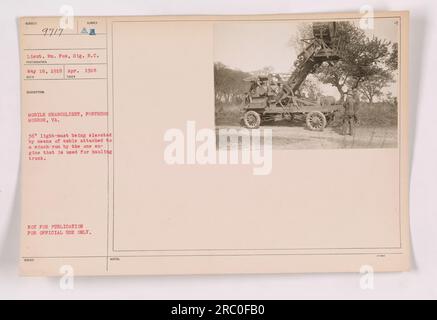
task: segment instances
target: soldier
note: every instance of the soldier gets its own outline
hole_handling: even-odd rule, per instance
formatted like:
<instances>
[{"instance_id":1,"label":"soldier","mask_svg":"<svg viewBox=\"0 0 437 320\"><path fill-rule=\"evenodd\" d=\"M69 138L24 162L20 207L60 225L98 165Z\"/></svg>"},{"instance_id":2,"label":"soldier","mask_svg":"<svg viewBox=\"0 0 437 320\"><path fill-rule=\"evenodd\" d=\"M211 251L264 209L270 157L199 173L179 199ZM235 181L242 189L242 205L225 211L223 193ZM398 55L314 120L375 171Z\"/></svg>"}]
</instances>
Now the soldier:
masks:
<instances>
[{"instance_id":1,"label":"soldier","mask_svg":"<svg viewBox=\"0 0 437 320\"><path fill-rule=\"evenodd\" d=\"M262 78L258 77L255 83L256 83L256 89L255 87L256 96L259 97L263 97L267 95L268 90L267 81L264 79L260 79Z\"/></svg>"},{"instance_id":2,"label":"soldier","mask_svg":"<svg viewBox=\"0 0 437 320\"><path fill-rule=\"evenodd\" d=\"M268 90L267 95L271 97L276 96L278 95L280 87L280 83L279 76L280 75L270 74L269 73L267 82L268 88Z\"/></svg>"},{"instance_id":3,"label":"soldier","mask_svg":"<svg viewBox=\"0 0 437 320\"><path fill-rule=\"evenodd\" d=\"M343 135L348 135L346 134L353 135L354 133L354 125L358 122L357 113L359 108L360 102L358 91L357 89L353 89L348 91L346 99L343 105L344 109L343 124Z\"/></svg>"}]
</instances>

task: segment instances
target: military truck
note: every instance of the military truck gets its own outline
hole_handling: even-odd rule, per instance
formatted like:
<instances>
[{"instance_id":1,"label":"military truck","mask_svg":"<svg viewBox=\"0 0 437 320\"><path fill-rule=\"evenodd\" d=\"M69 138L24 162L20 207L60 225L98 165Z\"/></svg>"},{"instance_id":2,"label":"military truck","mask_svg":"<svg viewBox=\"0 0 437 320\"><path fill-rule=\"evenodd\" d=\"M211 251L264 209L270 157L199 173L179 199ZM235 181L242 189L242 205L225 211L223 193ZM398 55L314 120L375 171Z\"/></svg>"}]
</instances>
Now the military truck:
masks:
<instances>
[{"instance_id":1,"label":"military truck","mask_svg":"<svg viewBox=\"0 0 437 320\"><path fill-rule=\"evenodd\" d=\"M299 54L294 64L295 68L288 79L284 80L280 75L271 74L251 77L245 80L250 82L250 89L246 94L242 110L241 125L251 129L257 128L265 122L284 119L289 120L303 120L310 130L322 131L328 124L334 120L336 111L340 109L341 105L323 105L318 101L311 100L302 96L300 92L300 87L310 73L314 73L322 63L333 63L341 59L342 43L337 31L338 26L336 22L319 23L312 23L313 38L301 40L305 43L303 51Z\"/></svg>"}]
</instances>

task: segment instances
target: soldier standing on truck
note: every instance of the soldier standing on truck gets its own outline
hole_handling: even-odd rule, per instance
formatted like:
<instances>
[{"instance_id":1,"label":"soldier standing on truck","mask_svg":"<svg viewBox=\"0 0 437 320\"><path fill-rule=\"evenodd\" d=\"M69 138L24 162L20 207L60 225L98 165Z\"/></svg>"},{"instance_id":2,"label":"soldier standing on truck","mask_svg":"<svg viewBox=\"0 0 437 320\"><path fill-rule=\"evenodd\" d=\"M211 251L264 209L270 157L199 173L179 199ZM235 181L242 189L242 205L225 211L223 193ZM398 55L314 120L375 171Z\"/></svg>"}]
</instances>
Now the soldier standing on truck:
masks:
<instances>
[{"instance_id":1,"label":"soldier standing on truck","mask_svg":"<svg viewBox=\"0 0 437 320\"><path fill-rule=\"evenodd\" d=\"M359 108L360 102L358 91L357 89L353 89L353 90L348 92L347 97L343 105L344 109L343 124L343 135L348 135L346 134L353 135L354 133L354 129L355 125L358 121L357 114Z\"/></svg>"}]
</instances>

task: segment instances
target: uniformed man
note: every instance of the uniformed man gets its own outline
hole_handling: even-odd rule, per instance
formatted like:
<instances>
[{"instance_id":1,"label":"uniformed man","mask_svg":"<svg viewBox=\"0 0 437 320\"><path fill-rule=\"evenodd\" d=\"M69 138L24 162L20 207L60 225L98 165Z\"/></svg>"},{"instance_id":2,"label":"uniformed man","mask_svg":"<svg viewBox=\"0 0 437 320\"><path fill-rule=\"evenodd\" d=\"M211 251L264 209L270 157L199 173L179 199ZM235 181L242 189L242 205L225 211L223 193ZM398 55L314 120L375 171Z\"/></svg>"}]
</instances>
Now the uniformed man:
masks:
<instances>
[{"instance_id":1,"label":"uniformed man","mask_svg":"<svg viewBox=\"0 0 437 320\"><path fill-rule=\"evenodd\" d=\"M256 96L259 97L263 97L267 96L268 90L267 81L258 77L256 81Z\"/></svg>"},{"instance_id":2,"label":"uniformed man","mask_svg":"<svg viewBox=\"0 0 437 320\"><path fill-rule=\"evenodd\" d=\"M357 113L359 108L360 102L358 91L357 89L353 89L348 91L347 96L343 104L344 109L343 124L343 135L348 135L346 134L353 135L354 133L354 125L358 122Z\"/></svg>"}]
</instances>

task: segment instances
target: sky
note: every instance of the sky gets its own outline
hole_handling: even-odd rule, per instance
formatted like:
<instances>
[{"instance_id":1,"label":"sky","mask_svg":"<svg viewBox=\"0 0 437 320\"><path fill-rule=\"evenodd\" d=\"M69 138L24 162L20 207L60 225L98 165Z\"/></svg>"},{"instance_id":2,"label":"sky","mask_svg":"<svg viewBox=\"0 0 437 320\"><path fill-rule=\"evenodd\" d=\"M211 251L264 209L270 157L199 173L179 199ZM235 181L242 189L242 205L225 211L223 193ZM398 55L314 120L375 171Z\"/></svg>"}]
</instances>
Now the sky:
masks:
<instances>
[{"instance_id":1,"label":"sky","mask_svg":"<svg viewBox=\"0 0 437 320\"><path fill-rule=\"evenodd\" d=\"M273 21L275 22L227 22L217 23L214 28L214 61L222 63L232 68L248 72L256 71L269 66L273 68L275 73L289 73L298 53L291 44L298 35L298 27L304 23L299 21L285 22ZM369 37L375 36L393 42L398 42L399 34L399 28L396 18L376 18L374 21L374 29L364 30ZM338 91L334 88L330 86L323 86L322 91L327 95L332 95L338 97ZM397 86L394 84L385 91L390 91L395 96L397 96ZM359 27L359 20L351 21Z\"/></svg>"}]
</instances>

